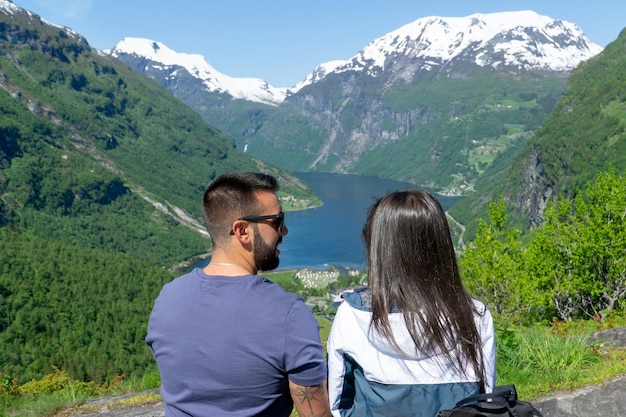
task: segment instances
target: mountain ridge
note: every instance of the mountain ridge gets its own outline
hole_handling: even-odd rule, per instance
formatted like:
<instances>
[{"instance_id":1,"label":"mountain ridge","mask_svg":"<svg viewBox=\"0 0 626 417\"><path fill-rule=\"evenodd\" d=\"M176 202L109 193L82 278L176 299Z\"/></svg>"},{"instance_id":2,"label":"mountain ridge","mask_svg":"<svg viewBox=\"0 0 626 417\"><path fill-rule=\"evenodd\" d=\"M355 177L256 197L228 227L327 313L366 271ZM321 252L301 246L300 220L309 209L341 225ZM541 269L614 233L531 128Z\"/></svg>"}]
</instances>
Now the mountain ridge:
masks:
<instances>
[{"instance_id":1,"label":"mountain ridge","mask_svg":"<svg viewBox=\"0 0 626 417\"><path fill-rule=\"evenodd\" d=\"M263 80L255 78L236 78L230 77L218 71L208 63L202 55L196 54L179 53L172 50L163 44L149 39L128 37L119 42L112 50L105 52L116 58L121 54L133 54L143 56L147 61L146 65L164 65L163 69L172 71L174 77L177 71L184 69L195 78L199 79L208 91L227 94L231 95L234 99L240 99L274 105L278 104L283 101L288 92L288 88L276 88L271 86Z\"/></svg>"},{"instance_id":2,"label":"mountain ridge","mask_svg":"<svg viewBox=\"0 0 626 417\"><path fill-rule=\"evenodd\" d=\"M371 175L444 189L449 194L467 194L490 167L510 163L511 155L542 123L564 92L566 79L574 66L601 51L601 47L590 42L576 25L542 16L531 11L471 15L461 18L430 17L419 19L372 41L349 60L322 63L298 85L285 93L284 101L270 103L237 99L223 90L208 91L201 80L180 66L163 68L163 64L147 59L140 52L120 49L112 53L132 68L158 81L210 123L235 138L237 147L249 154L291 171L333 172Z\"/></svg>"},{"instance_id":3,"label":"mountain ridge","mask_svg":"<svg viewBox=\"0 0 626 417\"><path fill-rule=\"evenodd\" d=\"M577 26L569 22L552 19L529 10L521 11L484 14L478 13L463 17L427 17L416 20L371 42L348 62L352 65L338 67L334 71L354 70L360 66L373 73L378 68L384 69L386 61L395 56L402 55L422 58L424 62L423 70L431 70L453 60L470 51L481 51L491 47L491 56L481 52L475 57L475 63L480 66L516 66L520 69L527 69L561 71L570 71L581 61L600 52L602 48L588 40ZM529 31L537 32L546 40L534 49L523 43L531 38ZM565 31L570 37L562 36ZM585 49L589 53L581 53Z\"/></svg>"},{"instance_id":4,"label":"mountain ridge","mask_svg":"<svg viewBox=\"0 0 626 417\"><path fill-rule=\"evenodd\" d=\"M518 65L520 69L528 69L556 71L571 71L580 61L600 52L601 47L589 41L575 24L543 16L529 10L486 14L478 13L463 17L422 17L372 41L353 56L346 60L335 60L318 64L314 70L295 85L290 87L274 87L259 78L232 78L218 71L201 55L175 52L160 42L143 38L124 38L111 49L105 52L117 57L125 54L143 56L155 65L162 64L169 67L181 67L203 82L208 91L231 95L233 98L273 105L279 105L288 97L305 87L318 82L330 75L351 71L361 71L373 76L382 71L389 57L406 56L423 59L423 67L419 70L431 70L455 59L473 49L491 49L490 53L475 57L475 62L481 66L505 66ZM546 40L533 51L531 47L523 43L530 38L529 30L539 33ZM517 48L512 49L510 39L515 39ZM562 37L563 32L569 33L569 37Z\"/></svg>"},{"instance_id":5,"label":"mountain ridge","mask_svg":"<svg viewBox=\"0 0 626 417\"><path fill-rule=\"evenodd\" d=\"M501 199L506 204L509 224L527 232L541 225L546 207L560 197L574 201L600 173L613 170L617 173L626 172L626 161L623 157L626 152L626 113L623 106L626 101L626 84L622 76L626 70L626 60L623 53L626 43L626 29L623 29L616 40L607 45L602 52L578 66L570 75L565 91L553 110L542 125L506 164L490 172L477 182L475 192L468 194L462 203L452 208L451 213L461 224L470 225L467 238L471 239L475 231L477 217L486 218L488 214L487 202Z\"/></svg>"}]
</instances>

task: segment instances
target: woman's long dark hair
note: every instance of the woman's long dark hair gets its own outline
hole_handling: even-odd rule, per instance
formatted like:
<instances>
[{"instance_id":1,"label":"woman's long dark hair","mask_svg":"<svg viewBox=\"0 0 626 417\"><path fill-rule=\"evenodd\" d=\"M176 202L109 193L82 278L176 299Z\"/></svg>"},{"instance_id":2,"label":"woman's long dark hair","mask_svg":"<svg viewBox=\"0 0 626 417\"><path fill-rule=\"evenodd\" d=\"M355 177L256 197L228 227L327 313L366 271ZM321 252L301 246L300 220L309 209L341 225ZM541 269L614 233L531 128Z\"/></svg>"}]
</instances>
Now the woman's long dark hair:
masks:
<instances>
[{"instance_id":1,"label":"woman's long dark hair","mask_svg":"<svg viewBox=\"0 0 626 417\"><path fill-rule=\"evenodd\" d=\"M448 224L445 213L438 201L428 192L422 190L395 191L375 202L369 210L363 233L368 259L368 287L372 297L372 326L389 341L399 353L403 353L394 338L388 315L395 304L402 313L409 332L415 344L416 351L429 356L443 354L447 363L452 366L462 375L467 376L468 365L472 367L482 385L484 378L481 338L474 320L475 307L471 297L462 284Z\"/></svg>"}]
</instances>

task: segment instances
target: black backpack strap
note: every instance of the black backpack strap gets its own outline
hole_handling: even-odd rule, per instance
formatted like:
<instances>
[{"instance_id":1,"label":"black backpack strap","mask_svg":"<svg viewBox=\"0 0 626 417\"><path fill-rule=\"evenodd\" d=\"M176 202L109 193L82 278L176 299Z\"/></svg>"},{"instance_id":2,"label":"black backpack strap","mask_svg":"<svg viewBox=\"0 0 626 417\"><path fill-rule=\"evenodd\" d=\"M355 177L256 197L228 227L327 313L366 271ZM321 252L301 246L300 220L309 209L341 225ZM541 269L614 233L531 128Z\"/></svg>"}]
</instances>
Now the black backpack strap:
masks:
<instances>
[{"instance_id":1,"label":"black backpack strap","mask_svg":"<svg viewBox=\"0 0 626 417\"><path fill-rule=\"evenodd\" d=\"M460 407L464 405L472 403L498 400L502 401L503 400L507 402L517 400L517 393L514 384L506 385L495 387L492 393L486 394L478 394L467 397L463 399L456 404L456 407Z\"/></svg>"}]
</instances>

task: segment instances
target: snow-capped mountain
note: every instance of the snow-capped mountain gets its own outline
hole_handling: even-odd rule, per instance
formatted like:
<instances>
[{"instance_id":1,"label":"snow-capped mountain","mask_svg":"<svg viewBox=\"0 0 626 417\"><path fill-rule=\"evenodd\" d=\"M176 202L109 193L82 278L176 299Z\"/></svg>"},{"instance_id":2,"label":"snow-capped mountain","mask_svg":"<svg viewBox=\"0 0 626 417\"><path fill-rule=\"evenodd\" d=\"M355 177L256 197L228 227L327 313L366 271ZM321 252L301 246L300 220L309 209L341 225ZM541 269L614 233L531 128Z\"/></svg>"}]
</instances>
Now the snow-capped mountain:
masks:
<instances>
[{"instance_id":1,"label":"snow-capped mountain","mask_svg":"<svg viewBox=\"0 0 626 417\"><path fill-rule=\"evenodd\" d=\"M161 70L171 72L170 77L176 77L179 71L184 69L195 78L201 80L208 91L228 94L235 99L243 99L249 101L276 105L283 101L287 93L287 88L277 88L260 79L254 78L233 78L221 73L211 66L202 55L176 52L159 42L147 39L128 37L119 42L109 54L118 58L122 54L126 54L140 56L150 61L150 65L160 67Z\"/></svg>"},{"instance_id":2,"label":"snow-capped mountain","mask_svg":"<svg viewBox=\"0 0 626 417\"><path fill-rule=\"evenodd\" d=\"M23 9L18 6L17 6L10 1L6 0L0 0L0 10L4 10L7 14L11 15L15 13L21 12L25 11Z\"/></svg>"},{"instance_id":3,"label":"snow-capped mountain","mask_svg":"<svg viewBox=\"0 0 626 417\"><path fill-rule=\"evenodd\" d=\"M429 17L419 19L372 41L350 59L322 63L292 88L275 89L259 79L252 83L220 74L199 56L189 65L189 55L178 54L153 41L142 41L141 46L119 45L114 53L129 66L157 80L182 101L198 111L209 123L235 138L238 147L253 156L291 171L341 172L383 176L453 189L470 187L500 153L510 159L509 147L520 146L542 123L563 95L570 72L582 62L601 52L602 48L588 40L576 25L527 11L475 14L461 18Z\"/></svg>"},{"instance_id":4,"label":"snow-capped mountain","mask_svg":"<svg viewBox=\"0 0 626 417\"><path fill-rule=\"evenodd\" d=\"M63 30L67 35L80 41L81 42L86 42L85 38L70 28L58 25L48 21L45 19L15 4L10 0L0 0L0 11L2 11L9 16L15 18L18 16L26 16L30 20L40 21L42 23L56 27Z\"/></svg>"},{"instance_id":5,"label":"snow-capped mountain","mask_svg":"<svg viewBox=\"0 0 626 417\"><path fill-rule=\"evenodd\" d=\"M581 62L599 53L602 47L589 41L575 24L543 16L531 11L519 11L487 14L475 14L461 18L429 17L419 19L381 37L373 41L356 55L342 65L336 65L332 72L338 73L348 71L364 71L373 77L395 64L398 57L414 59L421 62L420 70L430 71L456 60L472 61L479 66L487 66L497 69L504 67L516 67L521 70L571 71Z\"/></svg>"},{"instance_id":6,"label":"snow-capped mountain","mask_svg":"<svg viewBox=\"0 0 626 417\"><path fill-rule=\"evenodd\" d=\"M293 87L277 88L258 78L232 78L214 69L202 55L175 52L160 42L147 39L127 38L118 43L110 53L117 57L126 54L145 58L153 68L171 72L169 77L176 77L182 69L186 70L191 76L202 81L208 92L228 95L235 99L274 105L279 105L290 95L309 85L319 82L330 75L348 72L360 72L375 77L389 70L396 72L398 78L409 82L415 74L424 71L433 71L456 61L472 62L479 66L501 69L564 71L570 71L581 62L599 53L602 48L588 40L576 24L540 15L532 11L518 11L487 14L475 14L464 17L425 17L408 24L373 41L348 60L336 60L318 65L314 71Z\"/></svg>"}]
</instances>

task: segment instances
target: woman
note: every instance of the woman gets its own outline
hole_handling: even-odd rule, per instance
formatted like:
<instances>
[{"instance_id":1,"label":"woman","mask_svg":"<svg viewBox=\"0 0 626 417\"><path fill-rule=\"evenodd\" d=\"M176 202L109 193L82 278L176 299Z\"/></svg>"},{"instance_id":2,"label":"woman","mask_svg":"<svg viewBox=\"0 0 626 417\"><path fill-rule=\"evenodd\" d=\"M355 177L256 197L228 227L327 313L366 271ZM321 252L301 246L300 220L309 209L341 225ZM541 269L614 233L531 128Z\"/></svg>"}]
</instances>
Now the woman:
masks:
<instances>
[{"instance_id":1,"label":"woman","mask_svg":"<svg viewBox=\"0 0 626 417\"><path fill-rule=\"evenodd\" d=\"M495 343L492 316L483 303L472 298L462 285L446 215L439 203L433 196L422 190L393 192L374 203L368 213L363 233L368 261L368 289L343 294L344 300L338 309L328 340L329 390L331 409L334 416L403 416L434 417L440 409L452 409L456 402L479 391L490 392L495 385Z\"/></svg>"}]
</instances>

